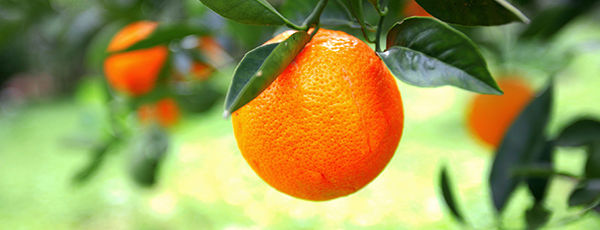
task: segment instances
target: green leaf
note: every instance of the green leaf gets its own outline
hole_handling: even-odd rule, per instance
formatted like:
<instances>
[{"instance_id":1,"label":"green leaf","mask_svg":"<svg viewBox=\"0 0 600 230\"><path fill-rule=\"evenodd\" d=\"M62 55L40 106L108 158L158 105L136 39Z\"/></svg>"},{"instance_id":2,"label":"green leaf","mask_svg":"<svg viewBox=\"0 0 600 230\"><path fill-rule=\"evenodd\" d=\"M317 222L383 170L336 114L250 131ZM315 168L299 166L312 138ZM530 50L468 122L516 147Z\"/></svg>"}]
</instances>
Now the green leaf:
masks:
<instances>
[{"instance_id":1,"label":"green leaf","mask_svg":"<svg viewBox=\"0 0 600 230\"><path fill-rule=\"evenodd\" d=\"M529 19L524 15L520 11L505 0L479 0L475 1L471 0L446 0L442 1L438 0L416 0L418 4L424 8L431 15L441 20L449 23L472 26L478 25L483 26L501 25L513 22L521 22L528 23Z\"/></svg>"},{"instance_id":2,"label":"green leaf","mask_svg":"<svg viewBox=\"0 0 600 230\"><path fill-rule=\"evenodd\" d=\"M596 179L590 180L582 181L572 192L569 197L568 203L570 207L577 206L587 206L597 204L600 200L600 180Z\"/></svg>"},{"instance_id":3,"label":"green leaf","mask_svg":"<svg viewBox=\"0 0 600 230\"><path fill-rule=\"evenodd\" d=\"M542 178L528 178L526 182L528 186L529 190L534 198L536 204L541 203L546 196L549 183L549 177L544 177ZM554 151L554 142L550 141L546 141L542 146L539 153L534 154L535 159L532 160L531 164L536 165L547 165L551 170L553 167L553 162L552 158Z\"/></svg>"},{"instance_id":4,"label":"green leaf","mask_svg":"<svg viewBox=\"0 0 600 230\"><path fill-rule=\"evenodd\" d=\"M600 141L596 141L596 142L590 144L588 147L586 164L585 165L585 177L588 178L600 179Z\"/></svg>"},{"instance_id":5,"label":"green leaf","mask_svg":"<svg viewBox=\"0 0 600 230\"><path fill-rule=\"evenodd\" d=\"M141 141L138 142L131 158L129 171L134 181L139 185L147 187L153 186L156 182L160 164L168 151L169 143L168 133L157 125L152 125L143 135Z\"/></svg>"},{"instance_id":6,"label":"green leaf","mask_svg":"<svg viewBox=\"0 0 600 230\"><path fill-rule=\"evenodd\" d=\"M545 9L537 14L535 18L533 18L531 24L520 34L521 38L536 38L544 40L549 40L563 28L578 17L595 8L592 6L598 1L594 0L584 0L582 1L569 1L565 2L560 5Z\"/></svg>"},{"instance_id":7,"label":"green leaf","mask_svg":"<svg viewBox=\"0 0 600 230\"><path fill-rule=\"evenodd\" d=\"M551 214L552 214L551 211L546 208L541 204L534 204L531 208L526 211L526 219L528 228L526 229L538 229L546 224L550 218Z\"/></svg>"},{"instance_id":8,"label":"green leaf","mask_svg":"<svg viewBox=\"0 0 600 230\"><path fill-rule=\"evenodd\" d=\"M387 35L387 48L385 52L378 53L391 72L399 79L410 84L423 87L433 87L449 85L484 94L503 94L489 72L485 60L473 42L462 33L435 19L427 17L412 17L394 25Z\"/></svg>"},{"instance_id":9,"label":"green leaf","mask_svg":"<svg viewBox=\"0 0 600 230\"><path fill-rule=\"evenodd\" d=\"M539 151L544 143L545 132L550 116L553 98L553 84L551 83L543 91L530 102L511 125L508 130L497 151L494 159L489 179L490 189L492 194L493 204L497 211L501 212L517 186L522 181L522 177L515 177L513 173L513 169L529 165L540 156L536 156L543 151Z\"/></svg>"},{"instance_id":10,"label":"green leaf","mask_svg":"<svg viewBox=\"0 0 600 230\"><path fill-rule=\"evenodd\" d=\"M451 188L451 183L448 175L447 168L446 166L443 166L440 176L440 186L442 191L443 199L443 200L451 212L451 213L459 222L463 223L465 222L464 218L461 213L458 209L457 204L455 200L453 192Z\"/></svg>"},{"instance_id":11,"label":"green leaf","mask_svg":"<svg viewBox=\"0 0 600 230\"><path fill-rule=\"evenodd\" d=\"M124 52L141 49L144 49L166 44L174 40L178 40L190 35L205 35L209 32L203 27L183 23L185 24L179 24L159 25L149 36L144 39L139 41L126 49L118 52Z\"/></svg>"},{"instance_id":12,"label":"green leaf","mask_svg":"<svg viewBox=\"0 0 600 230\"><path fill-rule=\"evenodd\" d=\"M234 76L226 97L225 104L225 115L226 117L249 102L256 97L272 83L276 79L295 58L310 40L309 34L303 31L298 31L282 42L263 45L256 48L247 53L235 69Z\"/></svg>"},{"instance_id":13,"label":"green leaf","mask_svg":"<svg viewBox=\"0 0 600 230\"><path fill-rule=\"evenodd\" d=\"M212 108L224 95L224 93L211 83L213 82L205 81L207 82L197 82L177 86L177 92L176 97L178 104L187 112L199 114L205 112Z\"/></svg>"},{"instance_id":14,"label":"green leaf","mask_svg":"<svg viewBox=\"0 0 600 230\"><path fill-rule=\"evenodd\" d=\"M93 151L93 155L86 166L83 167L80 171L76 173L72 180L74 184L82 184L88 181L91 177L97 173L104 161L107 153L108 153L111 147L111 144L107 144L96 147Z\"/></svg>"},{"instance_id":15,"label":"green leaf","mask_svg":"<svg viewBox=\"0 0 600 230\"><path fill-rule=\"evenodd\" d=\"M367 28L367 24L365 21L365 17L363 5L363 0L346 0L342 2L345 2L350 12L356 21L360 24L361 28ZM364 38L370 40L369 36L364 29L362 30Z\"/></svg>"},{"instance_id":16,"label":"green leaf","mask_svg":"<svg viewBox=\"0 0 600 230\"><path fill-rule=\"evenodd\" d=\"M226 18L228 18L241 23L263 25L281 25L285 24L287 20L269 3L265 0L199 0L205 5L217 13Z\"/></svg>"},{"instance_id":17,"label":"green leaf","mask_svg":"<svg viewBox=\"0 0 600 230\"><path fill-rule=\"evenodd\" d=\"M557 139L557 146L569 146L573 147L586 145L594 141L600 140L600 121L592 118L580 118L566 126L560 133Z\"/></svg>"}]
</instances>

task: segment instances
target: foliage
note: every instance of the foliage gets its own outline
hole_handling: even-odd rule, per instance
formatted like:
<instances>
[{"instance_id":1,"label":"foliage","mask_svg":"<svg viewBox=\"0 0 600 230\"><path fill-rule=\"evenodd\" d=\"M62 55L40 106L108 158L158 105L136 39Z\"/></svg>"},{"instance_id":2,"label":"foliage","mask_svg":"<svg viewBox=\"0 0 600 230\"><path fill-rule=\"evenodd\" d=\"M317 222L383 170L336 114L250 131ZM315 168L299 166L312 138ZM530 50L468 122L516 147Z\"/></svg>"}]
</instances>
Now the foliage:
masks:
<instances>
[{"instance_id":1,"label":"foliage","mask_svg":"<svg viewBox=\"0 0 600 230\"><path fill-rule=\"evenodd\" d=\"M202 0L196 1L156 0L96 1L50 0L21 1L10 0L0 2L0 87L7 85L13 76L27 71L50 73L57 83L57 91L64 97L74 93L77 84L86 80L81 76L102 75L102 63L111 53L105 50L113 34L127 24L141 20L155 20L161 25L150 35L120 53L163 45L169 47L169 59L161 70L157 86L149 93L136 97L121 95L106 85L102 90L105 96L103 103L108 108L104 127L87 146L90 160L74 173L73 182L80 185L91 180L114 150L125 143L138 142L140 147L133 152L128 168L132 179L141 185L150 187L158 182L161 162L168 157L172 129L154 126L142 128L126 125L126 120L139 106L168 97L174 97L188 115L203 113L224 98L226 116L241 108L265 90L292 61L319 28L336 28L358 36L368 42L398 80L416 87L451 86L481 94L503 94L494 77L496 73L489 63L499 62L500 68L511 68L505 64L515 52L526 53L527 59L538 59L525 50L506 50L505 36L496 36L488 31L502 31L515 46L543 50L571 23L599 7L597 0L570 0L549 4L543 0L522 0L518 1L492 0L473 1L457 0L448 1L416 0L433 17L407 17L401 13L405 1L370 0L326 0L288 1L246 0L242 1ZM555 79L547 77L547 85L511 125L492 161L489 179L490 201L497 215L489 217L500 219L519 188L527 188L533 204L522 214L530 229L539 228L553 222L551 217L560 211L549 207L547 197L556 178L571 178L576 184L567 198L569 207L580 208L585 213L599 210L600 123L596 117L582 116L568 124L556 135L551 132L551 122L560 118L553 117L553 110L560 110L555 101ZM227 54L217 62L206 52L199 49L198 39L206 36L216 36L226 51L239 61L226 94L222 92L228 86L221 80L196 81L191 78L192 63L206 63L219 71L232 60ZM440 172L439 186L443 200L452 215L463 224L469 225L467 207L461 205L445 165ZM580 176L556 170L556 152L564 148L579 148L586 152L586 162ZM561 71L570 59L568 50L564 52L555 51L560 60L557 65L542 53L543 72L549 76ZM296 33L284 42L256 46L276 31L282 31L285 26Z\"/></svg>"}]
</instances>

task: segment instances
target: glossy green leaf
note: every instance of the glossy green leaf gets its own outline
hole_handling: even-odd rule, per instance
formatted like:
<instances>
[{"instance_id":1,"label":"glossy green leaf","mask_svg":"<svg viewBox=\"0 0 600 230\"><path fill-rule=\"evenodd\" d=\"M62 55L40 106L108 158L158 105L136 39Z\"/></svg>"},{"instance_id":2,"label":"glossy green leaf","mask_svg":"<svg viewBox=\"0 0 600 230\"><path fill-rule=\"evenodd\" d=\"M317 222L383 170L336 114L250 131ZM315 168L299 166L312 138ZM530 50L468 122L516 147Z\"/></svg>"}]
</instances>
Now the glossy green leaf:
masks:
<instances>
[{"instance_id":1,"label":"glossy green leaf","mask_svg":"<svg viewBox=\"0 0 600 230\"><path fill-rule=\"evenodd\" d=\"M141 49L145 49L159 45L164 45L174 40L178 40L190 35L203 35L207 34L207 30L202 27L189 24L171 24L167 25L159 25L149 36L142 40L141 40L124 50L118 52L123 52Z\"/></svg>"},{"instance_id":2,"label":"glossy green leaf","mask_svg":"<svg viewBox=\"0 0 600 230\"><path fill-rule=\"evenodd\" d=\"M531 230L540 228L546 224L550 218L551 214L552 214L551 211L546 208L541 204L536 204L526 211L525 215L527 224L527 229L531 229Z\"/></svg>"},{"instance_id":3,"label":"glossy green leaf","mask_svg":"<svg viewBox=\"0 0 600 230\"><path fill-rule=\"evenodd\" d=\"M536 203L541 203L546 196L550 179L547 177L542 178L528 178L526 182L527 182L527 186ZM532 155L538 159L532 159L531 164L547 165L551 170L553 166L552 157L554 150L554 142L550 141L546 141L540 149L541 152Z\"/></svg>"},{"instance_id":4,"label":"glossy green leaf","mask_svg":"<svg viewBox=\"0 0 600 230\"><path fill-rule=\"evenodd\" d=\"M361 28L359 23L354 20L354 17L347 5L347 0L329 0L320 17L320 24L322 28L325 28L337 30L344 29L347 31L348 28L357 29ZM309 15L313 15L322 2L321 0L304 0L302 1L284 1L277 9L288 18L292 21L301 24L307 20Z\"/></svg>"},{"instance_id":5,"label":"glossy green leaf","mask_svg":"<svg viewBox=\"0 0 600 230\"><path fill-rule=\"evenodd\" d=\"M363 0L344 0L343 2L345 3L353 17L360 25L363 28L367 28L367 24L365 20L365 17L363 5ZM369 36L366 32L366 30L362 30L364 38L370 40Z\"/></svg>"},{"instance_id":6,"label":"glossy green leaf","mask_svg":"<svg viewBox=\"0 0 600 230\"><path fill-rule=\"evenodd\" d=\"M598 2L595 0L583 0L581 1L566 1L561 4L544 10L538 13L532 20L530 25L519 35L523 38L535 38L545 40L549 40L567 25L575 19L589 11L594 9L593 5Z\"/></svg>"},{"instance_id":7,"label":"glossy green leaf","mask_svg":"<svg viewBox=\"0 0 600 230\"><path fill-rule=\"evenodd\" d=\"M490 188L494 206L497 211L501 212L510 198L518 184L522 181L522 177L515 177L512 171L516 168L526 166L535 160L542 151L538 151L543 148L546 127L550 118L553 98L553 85L552 83L538 95L528 104L509 128L500 145L496 153L493 163L489 180Z\"/></svg>"},{"instance_id":8,"label":"glossy green leaf","mask_svg":"<svg viewBox=\"0 0 600 230\"><path fill-rule=\"evenodd\" d=\"M448 208L455 219L462 223L466 222L465 221L463 216L459 210L457 206L457 204L451 185L452 184L449 178L446 165L444 166L441 171L440 178L440 185L439 185L442 191L443 199Z\"/></svg>"},{"instance_id":9,"label":"glossy green leaf","mask_svg":"<svg viewBox=\"0 0 600 230\"><path fill-rule=\"evenodd\" d=\"M583 146L595 141L600 140L600 121L592 118L580 118L566 126L560 133L557 139L557 145L562 146Z\"/></svg>"},{"instance_id":10,"label":"glossy green leaf","mask_svg":"<svg viewBox=\"0 0 600 230\"><path fill-rule=\"evenodd\" d=\"M205 5L217 13L226 18L228 18L238 22L247 24L270 25L281 25L285 24L286 20L272 5L265 0L199 0Z\"/></svg>"},{"instance_id":11,"label":"glossy green leaf","mask_svg":"<svg viewBox=\"0 0 600 230\"><path fill-rule=\"evenodd\" d=\"M542 178L528 178L526 182L528 186L530 192L534 198L536 203L541 203L546 196L549 183L549 177L544 177ZM544 165L551 169L553 168L553 161L552 159L554 151L554 143L551 141L547 141L539 148L541 152L537 153L533 155L536 159L532 160L531 164Z\"/></svg>"},{"instance_id":12,"label":"glossy green leaf","mask_svg":"<svg viewBox=\"0 0 600 230\"><path fill-rule=\"evenodd\" d=\"M473 42L462 33L435 19L427 17L411 17L395 25L387 35L387 48L385 52L378 53L391 72L399 79L410 84L423 87L433 87L449 85L484 94L503 94L489 72L485 60Z\"/></svg>"},{"instance_id":13,"label":"glossy green leaf","mask_svg":"<svg viewBox=\"0 0 600 230\"><path fill-rule=\"evenodd\" d=\"M600 201L600 180L597 179L593 180L587 180L580 183L572 192L569 197L568 202L569 206L581 206L583 205L588 206Z\"/></svg>"},{"instance_id":14,"label":"glossy green leaf","mask_svg":"<svg viewBox=\"0 0 600 230\"><path fill-rule=\"evenodd\" d=\"M597 141L590 144L589 143L587 154L587 158L585 166L585 177L588 178L600 179L600 141Z\"/></svg>"},{"instance_id":15,"label":"glossy green leaf","mask_svg":"<svg viewBox=\"0 0 600 230\"><path fill-rule=\"evenodd\" d=\"M134 181L139 185L148 187L152 186L156 183L160 165L168 150L169 144L169 140L167 132L157 125L152 125L147 132L143 134L142 139L138 142L131 158L129 171Z\"/></svg>"},{"instance_id":16,"label":"glossy green leaf","mask_svg":"<svg viewBox=\"0 0 600 230\"><path fill-rule=\"evenodd\" d=\"M293 61L296 56L310 40L310 35L303 31L298 31L282 42L269 44L260 46L247 53L235 69L234 76L226 97L225 104L225 115L226 117L249 102L257 96L270 85L283 70Z\"/></svg>"},{"instance_id":17,"label":"glossy green leaf","mask_svg":"<svg viewBox=\"0 0 600 230\"><path fill-rule=\"evenodd\" d=\"M523 22L528 23L529 19L524 15L520 11L505 0L442 0L416 0L418 4L424 8L431 15L445 22L456 24L473 26L477 25L484 26L500 25L515 22Z\"/></svg>"}]
</instances>

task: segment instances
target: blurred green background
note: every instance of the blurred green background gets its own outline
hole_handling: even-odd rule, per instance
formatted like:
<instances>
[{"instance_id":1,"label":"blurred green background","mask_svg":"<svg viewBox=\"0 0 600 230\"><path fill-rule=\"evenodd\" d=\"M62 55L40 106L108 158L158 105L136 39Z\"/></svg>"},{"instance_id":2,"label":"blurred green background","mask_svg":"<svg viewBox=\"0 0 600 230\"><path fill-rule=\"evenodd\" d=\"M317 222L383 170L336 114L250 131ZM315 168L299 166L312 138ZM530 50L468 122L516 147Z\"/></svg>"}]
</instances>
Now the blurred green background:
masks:
<instances>
[{"instance_id":1,"label":"blurred green background","mask_svg":"<svg viewBox=\"0 0 600 230\"><path fill-rule=\"evenodd\" d=\"M244 53L283 29L244 25L222 19L195 0L111 1L38 0L32 1L0 0L0 229L408 229L460 229L440 200L437 186L439 167L442 163L448 164L467 218L478 230L494 227L493 210L488 192L487 180L493 151L482 145L469 134L465 122L465 111L474 94L448 87L430 89L414 87L398 82L405 106L405 126L403 137L394 157L384 171L365 188L352 195L325 202L311 202L290 197L273 189L261 180L246 163L237 148L230 121L222 118L223 96L231 79L234 67ZM206 83L221 94L214 106L203 112L184 112L181 123L169 130L171 145L159 171L157 184L152 187L138 186L128 175L129 162L145 131L132 111L123 112L119 118L130 136L109 151L99 169L85 184L73 184L73 177L91 158L91 146L110 132L110 114L114 104L123 104L121 97L107 90L101 67L105 48L114 33L129 22L148 18L163 23L191 22L204 28L228 51L233 60L218 68ZM490 28L475 28L470 35L479 42L494 74L512 73L520 75L536 88L542 87L551 75L555 76L557 94L551 126L553 135L566 123L583 115L600 117L600 18L597 10L571 21L549 42L520 42L515 35L524 28L515 24ZM548 229L596 229L600 227L600 217L594 212L579 218L579 210L567 208L566 197L576 183L565 179L553 179L548 206L556 211ZM504 217L507 229L523 228L524 221L521 214L532 202L524 189L520 189ZM561 149L557 155L558 169L579 175L585 158L582 150ZM270 1L289 15L293 12L284 1ZM208 94L202 91L194 96L200 101ZM356 28L344 28L349 32L361 37Z\"/></svg>"}]
</instances>

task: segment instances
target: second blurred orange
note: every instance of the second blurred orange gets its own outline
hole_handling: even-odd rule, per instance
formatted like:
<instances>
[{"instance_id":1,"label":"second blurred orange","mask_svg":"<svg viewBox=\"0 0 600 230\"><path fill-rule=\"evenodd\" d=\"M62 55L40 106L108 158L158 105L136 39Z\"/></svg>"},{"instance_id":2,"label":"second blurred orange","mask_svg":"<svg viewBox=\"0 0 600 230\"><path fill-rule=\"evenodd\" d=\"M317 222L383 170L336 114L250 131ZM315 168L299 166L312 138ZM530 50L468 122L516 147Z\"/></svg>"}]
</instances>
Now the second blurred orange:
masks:
<instances>
[{"instance_id":1,"label":"second blurred orange","mask_svg":"<svg viewBox=\"0 0 600 230\"><path fill-rule=\"evenodd\" d=\"M139 96L150 92L154 87L168 54L167 46L158 46L149 48L114 54L105 59L104 68L108 83L116 90L132 96ZM141 40L149 36L158 25L156 22L146 21L140 21L129 24L115 35L111 41L107 50L110 52L116 52L124 50Z\"/></svg>"},{"instance_id":2,"label":"second blurred orange","mask_svg":"<svg viewBox=\"0 0 600 230\"><path fill-rule=\"evenodd\" d=\"M143 124L157 123L162 126L166 128L171 127L176 124L177 124L180 118L180 112L179 107L173 99L169 98L165 98L153 104L146 104L139 107L137 112L139 120Z\"/></svg>"},{"instance_id":3,"label":"second blurred orange","mask_svg":"<svg viewBox=\"0 0 600 230\"><path fill-rule=\"evenodd\" d=\"M522 80L517 77L511 76L499 79L498 84L504 92L504 95L476 95L473 99L467 113L467 124L472 134L487 145L497 148L500 144L507 130L522 110L532 98L534 94L533 90Z\"/></svg>"}]
</instances>

